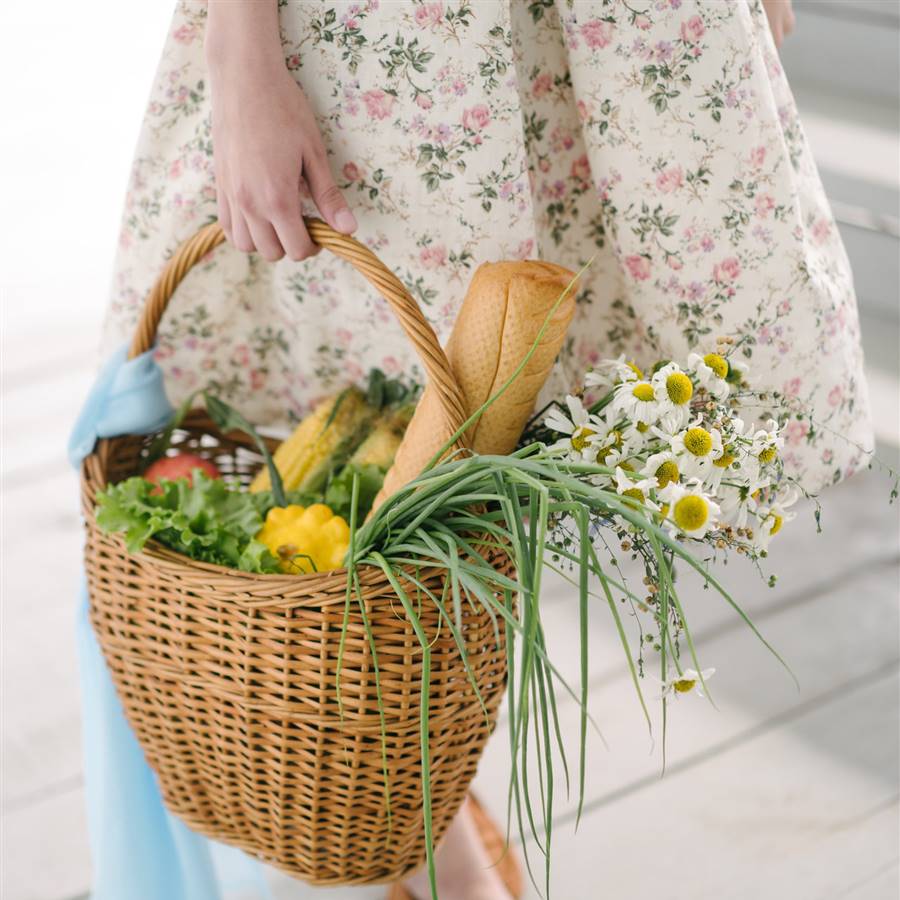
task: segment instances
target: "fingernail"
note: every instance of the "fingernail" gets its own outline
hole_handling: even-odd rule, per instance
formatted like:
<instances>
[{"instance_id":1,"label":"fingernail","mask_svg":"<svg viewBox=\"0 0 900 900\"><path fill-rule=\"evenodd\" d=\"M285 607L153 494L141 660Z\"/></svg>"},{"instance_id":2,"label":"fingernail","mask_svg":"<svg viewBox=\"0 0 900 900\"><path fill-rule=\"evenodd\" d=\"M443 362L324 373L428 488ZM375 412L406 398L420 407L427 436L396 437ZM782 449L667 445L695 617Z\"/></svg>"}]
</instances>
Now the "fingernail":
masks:
<instances>
[{"instance_id":1,"label":"fingernail","mask_svg":"<svg viewBox=\"0 0 900 900\"><path fill-rule=\"evenodd\" d=\"M356 218L350 210L345 208L338 211L336 215L335 220L338 230L344 233L352 233L357 229L358 225Z\"/></svg>"}]
</instances>

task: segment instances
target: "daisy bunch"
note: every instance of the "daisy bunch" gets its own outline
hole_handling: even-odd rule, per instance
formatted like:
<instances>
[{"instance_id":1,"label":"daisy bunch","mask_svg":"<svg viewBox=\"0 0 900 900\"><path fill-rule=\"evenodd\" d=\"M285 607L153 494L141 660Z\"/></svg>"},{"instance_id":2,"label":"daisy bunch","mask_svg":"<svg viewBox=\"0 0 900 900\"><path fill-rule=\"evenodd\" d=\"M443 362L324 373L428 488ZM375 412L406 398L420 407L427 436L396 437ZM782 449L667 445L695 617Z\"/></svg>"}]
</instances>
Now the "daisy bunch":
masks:
<instances>
[{"instance_id":1,"label":"daisy bunch","mask_svg":"<svg viewBox=\"0 0 900 900\"><path fill-rule=\"evenodd\" d=\"M618 568L617 553L623 551L643 568L642 591L626 596L636 614L648 613L635 656L637 675L643 676L646 647L662 656L663 698L671 698L704 682L708 671L694 658L681 664L681 640L690 635L673 585L676 554L667 540L683 547L702 568L722 554L736 552L759 564L792 516L791 507L800 495L783 469L781 454L784 443L777 420L752 421L752 405L743 400L754 395L747 366L730 358L728 342L721 341L712 352L692 352L683 360L660 360L645 369L625 357L603 361L586 374L580 389L547 407L527 431L522 446L540 444L566 472L608 498L609 509L594 518L590 534L597 552L602 551ZM564 511L552 523L557 545L575 553L579 539Z\"/></svg>"}]
</instances>

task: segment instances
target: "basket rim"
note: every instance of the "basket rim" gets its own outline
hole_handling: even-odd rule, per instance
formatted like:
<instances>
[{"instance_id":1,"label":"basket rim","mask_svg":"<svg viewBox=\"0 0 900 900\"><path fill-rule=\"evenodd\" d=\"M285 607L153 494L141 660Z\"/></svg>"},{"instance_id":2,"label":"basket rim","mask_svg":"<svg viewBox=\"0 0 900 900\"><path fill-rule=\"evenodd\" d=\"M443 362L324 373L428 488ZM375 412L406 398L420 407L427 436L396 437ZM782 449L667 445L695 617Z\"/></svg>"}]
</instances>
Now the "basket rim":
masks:
<instances>
[{"instance_id":1,"label":"basket rim","mask_svg":"<svg viewBox=\"0 0 900 900\"><path fill-rule=\"evenodd\" d=\"M102 532L96 522L96 493L110 485L102 454L93 453L83 461L80 474L83 493L84 513L87 526L102 533L104 538L115 542L122 553L176 577L196 577L197 573L205 573L216 578L209 586L232 592L235 600L245 604L249 608L321 606L324 594L333 592L336 584L346 584L349 579L349 568L345 566L325 571L298 574L249 572L215 563L194 559L151 538L139 552L131 553L127 548L122 534ZM383 588L388 580L381 568L370 564L360 564L355 568L360 585L359 593L363 598L371 591ZM199 426L207 433L222 436L203 408L198 406L189 411L181 426ZM420 566L402 565L401 572L416 571L416 577L422 581L446 573L446 568L423 559ZM252 453L257 453L251 437L240 432L228 432L228 438ZM113 451L119 441L134 440L138 435L123 435L105 440L107 451ZM508 553L494 551L501 570L511 569L512 561Z\"/></svg>"}]
</instances>

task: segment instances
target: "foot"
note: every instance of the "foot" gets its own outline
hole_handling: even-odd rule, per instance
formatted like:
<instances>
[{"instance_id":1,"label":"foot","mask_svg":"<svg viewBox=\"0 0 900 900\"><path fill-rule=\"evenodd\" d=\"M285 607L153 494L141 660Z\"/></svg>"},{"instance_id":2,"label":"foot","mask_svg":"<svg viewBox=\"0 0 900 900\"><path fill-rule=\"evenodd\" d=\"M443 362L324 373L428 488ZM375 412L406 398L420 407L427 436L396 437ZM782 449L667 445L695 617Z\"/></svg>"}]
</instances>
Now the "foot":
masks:
<instances>
[{"instance_id":1,"label":"foot","mask_svg":"<svg viewBox=\"0 0 900 900\"><path fill-rule=\"evenodd\" d=\"M435 865L438 894L441 900L512 900L495 866L496 860L489 857L480 836L471 811L468 797L439 844L435 854ZM404 887L417 900L431 900L427 866L405 880Z\"/></svg>"}]
</instances>

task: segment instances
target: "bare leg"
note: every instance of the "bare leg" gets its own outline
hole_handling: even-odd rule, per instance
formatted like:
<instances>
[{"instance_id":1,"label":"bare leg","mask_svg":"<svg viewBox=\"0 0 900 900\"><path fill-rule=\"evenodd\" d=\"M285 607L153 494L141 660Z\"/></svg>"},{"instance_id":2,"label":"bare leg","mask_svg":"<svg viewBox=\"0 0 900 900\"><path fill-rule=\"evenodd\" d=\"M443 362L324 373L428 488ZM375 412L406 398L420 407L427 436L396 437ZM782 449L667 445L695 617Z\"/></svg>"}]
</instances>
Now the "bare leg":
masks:
<instances>
[{"instance_id":1,"label":"bare leg","mask_svg":"<svg viewBox=\"0 0 900 900\"><path fill-rule=\"evenodd\" d=\"M480 838L470 811L468 798L437 847L435 855L436 880L440 900L510 900L510 895L493 865L495 860L489 858ZM423 867L404 882L405 888L418 900L430 900L430 891L427 867Z\"/></svg>"}]
</instances>

